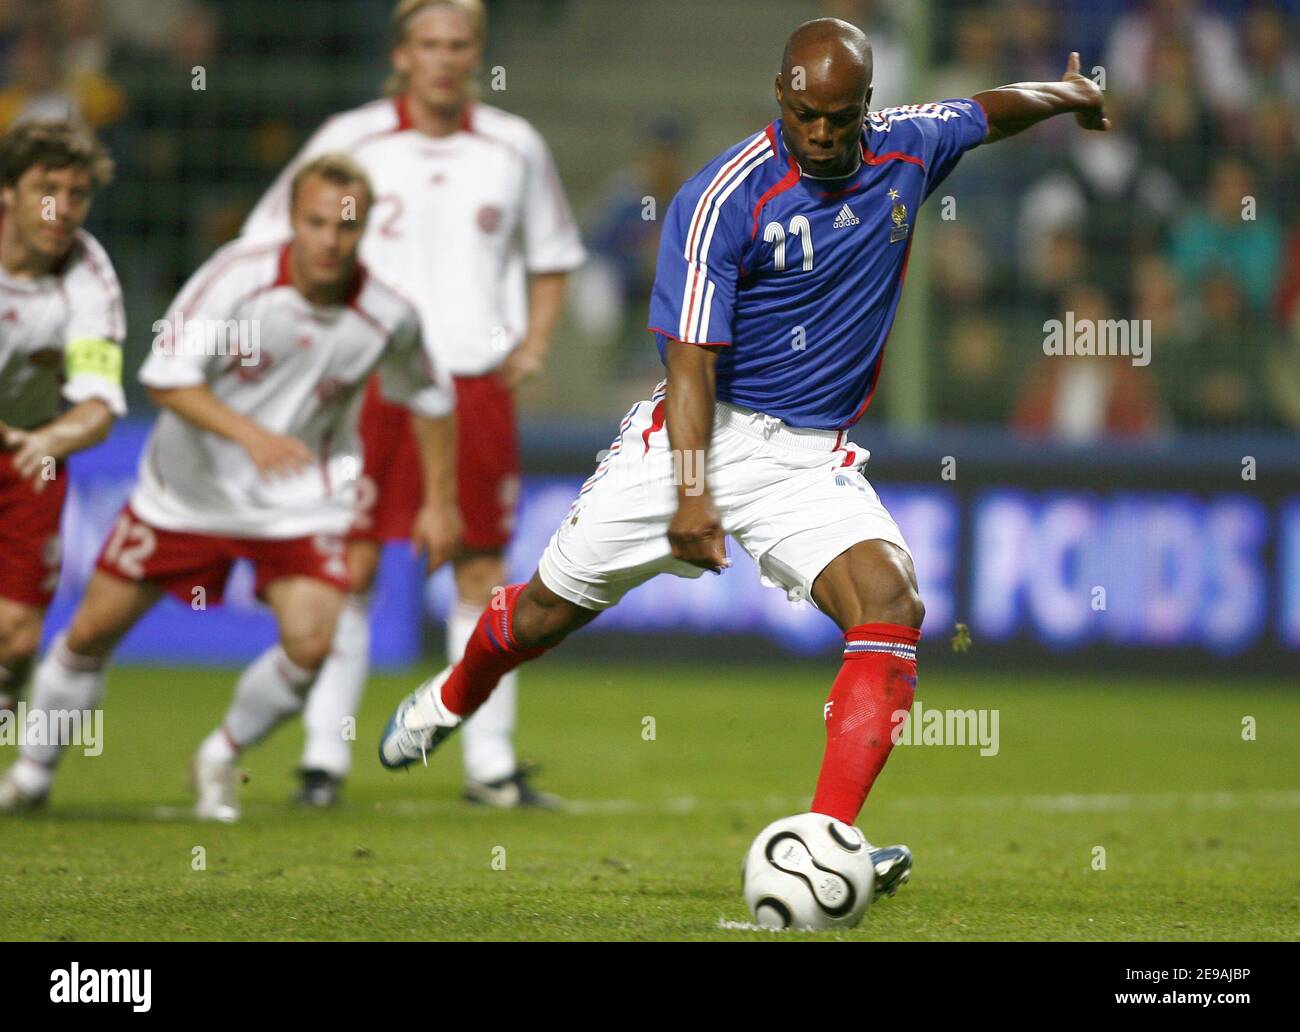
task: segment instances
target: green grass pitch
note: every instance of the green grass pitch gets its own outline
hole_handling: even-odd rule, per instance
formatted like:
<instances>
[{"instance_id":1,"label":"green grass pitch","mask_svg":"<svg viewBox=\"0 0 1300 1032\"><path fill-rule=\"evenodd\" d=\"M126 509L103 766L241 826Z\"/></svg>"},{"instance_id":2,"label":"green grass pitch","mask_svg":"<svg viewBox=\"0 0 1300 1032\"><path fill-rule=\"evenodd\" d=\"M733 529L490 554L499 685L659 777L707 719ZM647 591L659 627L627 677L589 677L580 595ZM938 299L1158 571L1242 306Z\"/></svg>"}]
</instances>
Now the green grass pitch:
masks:
<instances>
[{"instance_id":1,"label":"green grass pitch","mask_svg":"<svg viewBox=\"0 0 1300 1032\"><path fill-rule=\"evenodd\" d=\"M0 937L7 939L790 939L1295 939L1300 937L1300 693L1279 682L1160 681L1118 676L978 676L923 670L919 696L926 707L997 708L1001 750L991 758L968 746L897 747L859 822L874 843L907 842L916 854L912 883L872 909L853 932L779 935L737 927L750 919L740 895L739 862L752 837L770 820L806 809L821 754L821 707L836 664L826 659L762 667L570 663L557 656L523 671L521 752L545 765L540 784L573 800L571 813L488 813L459 802L459 744L453 740L423 769L389 774L375 761L375 739L391 706L419 675L374 677L359 724L356 770L341 812L299 812L288 805L301 734L296 723L245 756L244 821L231 827L197 823L188 817L187 763L194 746L223 713L235 675L226 671L117 669L110 676L102 757L69 756L47 812L0 820ZM1257 740L1243 741L1242 721L1255 719Z\"/></svg>"}]
</instances>

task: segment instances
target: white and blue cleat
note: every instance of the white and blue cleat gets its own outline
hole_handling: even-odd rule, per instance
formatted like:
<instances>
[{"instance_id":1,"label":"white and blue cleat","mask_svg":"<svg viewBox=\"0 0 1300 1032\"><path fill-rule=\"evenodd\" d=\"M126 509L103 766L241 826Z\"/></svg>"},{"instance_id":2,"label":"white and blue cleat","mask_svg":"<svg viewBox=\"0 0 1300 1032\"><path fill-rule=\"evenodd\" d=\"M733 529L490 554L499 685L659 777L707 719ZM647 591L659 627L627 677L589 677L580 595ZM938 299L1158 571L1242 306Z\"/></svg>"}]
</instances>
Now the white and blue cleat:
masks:
<instances>
[{"instance_id":1,"label":"white and blue cleat","mask_svg":"<svg viewBox=\"0 0 1300 1032\"><path fill-rule=\"evenodd\" d=\"M912 856L907 846L899 845L884 847L872 847L868 844L874 869L873 901L885 896L894 897L900 886L909 882L912 865Z\"/></svg>"},{"instance_id":2,"label":"white and blue cleat","mask_svg":"<svg viewBox=\"0 0 1300 1032\"><path fill-rule=\"evenodd\" d=\"M441 700L441 688L453 669L449 666L437 675L425 682L400 703L386 725L379 744L379 760L384 767L395 770L404 768L417 761L427 764L427 756L461 724L462 718L446 709Z\"/></svg>"}]
</instances>

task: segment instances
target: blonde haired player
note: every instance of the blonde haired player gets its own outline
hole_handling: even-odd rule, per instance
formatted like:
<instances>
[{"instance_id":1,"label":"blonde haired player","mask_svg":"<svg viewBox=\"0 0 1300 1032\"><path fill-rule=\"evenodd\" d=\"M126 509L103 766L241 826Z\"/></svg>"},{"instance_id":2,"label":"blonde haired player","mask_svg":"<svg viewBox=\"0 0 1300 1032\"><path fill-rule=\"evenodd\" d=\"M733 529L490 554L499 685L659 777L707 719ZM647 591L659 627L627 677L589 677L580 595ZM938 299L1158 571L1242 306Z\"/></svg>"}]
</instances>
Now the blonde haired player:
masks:
<instances>
[{"instance_id":1,"label":"blonde haired player","mask_svg":"<svg viewBox=\"0 0 1300 1032\"><path fill-rule=\"evenodd\" d=\"M459 520L454 503L452 392L448 381L436 374L422 345L418 316L408 301L357 262L357 249L371 203L366 175L345 156L324 156L305 165L291 183L292 236L260 244L240 240L221 249L193 275L155 331L154 348L138 375L162 411L141 458L139 481L104 545L91 581L66 633L57 637L35 674L32 709L94 709L103 693L105 667L117 643L165 592L198 610L219 602L234 561L247 558L255 567L257 592L275 613L280 639L242 672L225 719L204 741L194 759L197 817L231 822L239 816L235 758L299 709L328 654L348 583L342 535L351 523L361 451L355 428L366 385L378 373L385 393L412 413L426 488L413 533L434 568L455 549ZM0 785L0 808L19 809L42 803L50 791L61 748L55 744L28 743Z\"/></svg>"},{"instance_id":2,"label":"blonde haired player","mask_svg":"<svg viewBox=\"0 0 1300 1032\"><path fill-rule=\"evenodd\" d=\"M486 20L480 0L403 0L394 11L391 96L338 115L324 123L256 207L243 230L250 239L281 233L287 211L288 182L299 164L324 150L346 152L368 170L376 189L376 205L361 251L368 265L402 289L419 309L431 353L454 378L458 402L458 496L465 529L463 550L453 559L458 598L447 624L447 651L458 659L495 586L505 583L503 552L510 536L520 476L512 391L540 371L561 309L567 275L586 257L546 145L526 120L475 100L474 75L481 62ZM373 583L383 541L407 538L420 487L409 471L413 451L404 419L372 392L362 415L366 481L373 487L372 504L361 512L348 547L354 592L340 619L335 649L307 703L302 801L319 805L332 804L351 765L350 743L341 732L358 706L367 671L369 642L366 596ZM507 677L490 702L463 729L468 798L500 807L545 802L520 769L512 744L516 702L514 677Z\"/></svg>"},{"instance_id":3,"label":"blonde haired player","mask_svg":"<svg viewBox=\"0 0 1300 1032\"><path fill-rule=\"evenodd\" d=\"M64 459L103 440L126 407L120 380L125 323L121 292L111 263L100 244L81 228L95 192L111 180L112 162L106 150L85 130L64 121L27 121L7 131L0 142L0 556L0 710L14 705L40 641L44 616L58 582L61 556L60 519L68 483Z\"/></svg>"}]
</instances>

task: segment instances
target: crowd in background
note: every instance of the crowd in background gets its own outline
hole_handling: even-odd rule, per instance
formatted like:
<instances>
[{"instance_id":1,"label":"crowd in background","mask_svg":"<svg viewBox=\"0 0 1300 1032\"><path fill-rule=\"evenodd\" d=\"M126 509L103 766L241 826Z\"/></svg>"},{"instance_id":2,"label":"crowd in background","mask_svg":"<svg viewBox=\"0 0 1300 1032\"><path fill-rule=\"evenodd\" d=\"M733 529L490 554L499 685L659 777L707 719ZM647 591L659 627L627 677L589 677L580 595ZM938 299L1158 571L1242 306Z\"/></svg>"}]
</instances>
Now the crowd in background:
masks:
<instances>
[{"instance_id":1,"label":"crowd in background","mask_svg":"<svg viewBox=\"0 0 1300 1032\"><path fill-rule=\"evenodd\" d=\"M927 350L930 419L935 423L1000 425L1082 439L1104 433L1147 435L1182 429L1300 429L1300 55L1297 6L1289 0L1060 0L951 0L932 4L935 47L925 97L907 97L906 0L826 0L823 9L863 24L875 45L877 90L872 106L957 97L1011 81L1059 78L1068 49L1083 49L1085 74L1102 73L1113 132L1086 135L1064 118L967 159L939 190L920 226L933 255ZM320 119L377 92L385 63L385 3L369 0L260 5L212 0L0 0L0 129L21 118L70 115L93 126L113 150L120 171L109 198L91 217L119 266L137 330L211 250L234 235L249 205ZM638 375L656 358L643 329L658 223L644 218L644 197L668 198L695 167L689 110L647 115L643 151L612 177L574 191L594 259L586 284L617 300L618 316L607 330L611 375ZM1151 361L1044 356L1044 324L1072 312L1075 319L1150 320ZM489 18L583 16L581 0L497 0ZM231 53L259 74L207 74ZM955 197L953 218L942 218L937 201ZM289 27L310 9L312 33ZM178 102L187 89L203 103Z\"/></svg>"},{"instance_id":2,"label":"crowd in background","mask_svg":"<svg viewBox=\"0 0 1300 1032\"><path fill-rule=\"evenodd\" d=\"M1300 428L1300 162L1300 61L1293 20L1274 2L1244 5L1230 18L1190 0L1150 0L1113 21L1099 56L1113 130L1106 134L1081 133L1065 118L968 160L952 180L963 201L955 222L930 221L935 237L935 339L942 351L936 410L944 421L1009 422L1024 432L1156 434L1173 428L1214 430L1239 427ZM1068 46L1050 5L1020 2L996 22L972 12L956 17L949 56L937 73L942 95L962 96L986 83L1048 76ZM1124 358L1028 359L1043 342L1044 321L1076 318L1150 321L1151 363L1141 367Z\"/></svg>"},{"instance_id":3,"label":"crowd in background","mask_svg":"<svg viewBox=\"0 0 1300 1032\"><path fill-rule=\"evenodd\" d=\"M1275 2L1225 5L1221 14L1194 0L1149 0L1107 19L1086 74L1103 73L1113 132L1085 134L1064 118L967 159L936 196L957 199L947 220L933 207L921 224L933 254L929 413L934 423L1010 425L1022 433L1084 438L1102 434L1149 435L1179 429L1300 428L1300 60L1294 15ZM945 4L928 96L906 97L895 83L905 78L906 48L898 5L848 0L823 6L868 28L876 54L877 107L913 100L960 98L1006 82L1059 79L1067 50L1081 46L1070 4L1017 0L1001 3ZM591 244L614 272L627 301L623 341L629 355L639 355L644 298L653 274L655 226L642 220L640 198L662 182L694 171L680 158L686 134L681 122L666 116L652 120L641 165L622 174L590 216ZM1069 313L1076 321L1138 320L1149 326L1150 364L1134 364L1130 358L1049 358L1043 354L1044 323Z\"/></svg>"}]
</instances>

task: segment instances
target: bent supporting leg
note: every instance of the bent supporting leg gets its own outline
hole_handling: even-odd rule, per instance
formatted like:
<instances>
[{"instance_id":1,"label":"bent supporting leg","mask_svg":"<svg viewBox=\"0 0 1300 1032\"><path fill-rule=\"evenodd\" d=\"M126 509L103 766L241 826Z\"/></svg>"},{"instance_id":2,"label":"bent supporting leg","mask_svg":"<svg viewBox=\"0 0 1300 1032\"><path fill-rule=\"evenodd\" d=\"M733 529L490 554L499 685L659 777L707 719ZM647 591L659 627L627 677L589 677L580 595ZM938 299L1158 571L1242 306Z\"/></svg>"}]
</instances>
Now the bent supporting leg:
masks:
<instances>
[{"instance_id":1,"label":"bent supporting leg","mask_svg":"<svg viewBox=\"0 0 1300 1032\"><path fill-rule=\"evenodd\" d=\"M916 647L924 614L910 557L901 549L883 540L861 541L833 560L812 585L814 601L838 623L845 636L844 658L825 707L826 747L811 810L853 825L894 744L894 734L910 712L916 689Z\"/></svg>"}]
</instances>

